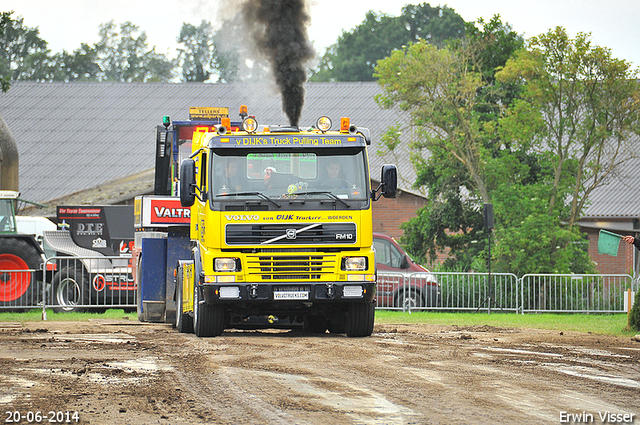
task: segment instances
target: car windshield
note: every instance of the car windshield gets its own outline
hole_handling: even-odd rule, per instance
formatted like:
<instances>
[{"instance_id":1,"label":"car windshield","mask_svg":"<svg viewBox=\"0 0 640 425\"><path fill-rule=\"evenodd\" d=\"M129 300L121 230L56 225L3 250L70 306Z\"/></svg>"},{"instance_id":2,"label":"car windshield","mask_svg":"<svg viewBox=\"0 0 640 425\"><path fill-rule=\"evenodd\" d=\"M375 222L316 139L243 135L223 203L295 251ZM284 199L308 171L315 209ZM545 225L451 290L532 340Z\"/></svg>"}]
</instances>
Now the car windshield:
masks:
<instances>
[{"instance_id":1,"label":"car windshield","mask_svg":"<svg viewBox=\"0 0 640 425\"><path fill-rule=\"evenodd\" d=\"M281 150L250 152L244 150L232 149L216 151L213 155L210 165L210 184L212 199L216 201L243 198L251 198L277 200L296 200L327 199L347 205L349 200L362 201L367 199L368 190L365 159L362 149L352 148L344 148L339 150L331 149L321 149L305 151Z\"/></svg>"}]
</instances>

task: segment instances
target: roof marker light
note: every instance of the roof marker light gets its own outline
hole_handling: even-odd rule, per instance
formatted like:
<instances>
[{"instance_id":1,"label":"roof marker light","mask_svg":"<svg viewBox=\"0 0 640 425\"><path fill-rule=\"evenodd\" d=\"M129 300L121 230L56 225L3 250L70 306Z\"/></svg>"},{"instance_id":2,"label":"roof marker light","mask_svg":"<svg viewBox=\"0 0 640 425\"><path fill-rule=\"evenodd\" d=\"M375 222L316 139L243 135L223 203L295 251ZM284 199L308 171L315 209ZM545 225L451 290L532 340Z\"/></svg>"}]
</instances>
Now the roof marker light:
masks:
<instances>
[{"instance_id":1,"label":"roof marker light","mask_svg":"<svg viewBox=\"0 0 640 425\"><path fill-rule=\"evenodd\" d=\"M246 118L242 121L242 126L244 130L250 133L252 133L256 131L258 127L258 124L254 116L250 116Z\"/></svg>"},{"instance_id":2,"label":"roof marker light","mask_svg":"<svg viewBox=\"0 0 640 425\"><path fill-rule=\"evenodd\" d=\"M325 116L319 117L316 123L316 128L317 128L324 133L330 129L332 125L331 119Z\"/></svg>"},{"instance_id":3,"label":"roof marker light","mask_svg":"<svg viewBox=\"0 0 640 425\"><path fill-rule=\"evenodd\" d=\"M347 117L342 117L340 121L340 132L343 133L348 133L349 131L350 123L350 119Z\"/></svg>"}]
</instances>

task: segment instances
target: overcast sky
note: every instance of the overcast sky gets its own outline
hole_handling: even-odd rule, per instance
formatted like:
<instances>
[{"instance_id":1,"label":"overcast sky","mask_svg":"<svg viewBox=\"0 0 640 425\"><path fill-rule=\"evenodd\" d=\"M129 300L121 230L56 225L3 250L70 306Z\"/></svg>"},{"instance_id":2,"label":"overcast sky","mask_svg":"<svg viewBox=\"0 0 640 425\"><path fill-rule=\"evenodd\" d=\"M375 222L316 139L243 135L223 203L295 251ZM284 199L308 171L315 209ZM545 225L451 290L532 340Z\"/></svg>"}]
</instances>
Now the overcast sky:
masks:
<instances>
[{"instance_id":1,"label":"overcast sky","mask_svg":"<svg viewBox=\"0 0 640 425\"><path fill-rule=\"evenodd\" d=\"M92 44L98 41L98 26L111 20L118 24L129 20L147 33L149 45L156 46L156 51L174 56L177 37L183 22L197 25L204 19L216 25L219 17L231 14L234 10L220 10L222 3L233 5L235 0L137 0L0 0L0 11L14 11L14 17L23 16L26 26L39 28L42 38L49 43L49 47L55 54L62 50L73 51L83 42ZM510 23L515 31L528 37L540 34L558 25L564 26L572 37L578 32L591 32L593 43L611 48L614 57L631 61L635 67L640 66L640 22L640 0L539 0L535 1L509 0L451 0L445 3L430 2L432 6L446 4L457 12L467 21L483 18L487 20L496 14L500 14L503 21ZM409 3L418 4L422 1L396 0L308 0L311 4L312 23L309 29L309 36L319 53L335 42L344 30L348 31L363 21L367 10L372 10L398 16L403 5Z\"/></svg>"}]
</instances>

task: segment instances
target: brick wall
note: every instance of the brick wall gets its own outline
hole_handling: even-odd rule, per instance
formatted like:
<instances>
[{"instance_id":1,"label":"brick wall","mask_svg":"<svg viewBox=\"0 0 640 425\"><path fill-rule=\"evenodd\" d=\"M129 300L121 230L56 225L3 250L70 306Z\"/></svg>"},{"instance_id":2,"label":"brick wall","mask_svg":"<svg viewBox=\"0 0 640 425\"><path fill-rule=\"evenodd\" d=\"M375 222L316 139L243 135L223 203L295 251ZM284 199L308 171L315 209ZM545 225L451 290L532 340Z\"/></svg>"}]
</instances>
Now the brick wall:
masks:
<instances>
[{"instance_id":1,"label":"brick wall","mask_svg":"<svg viewBox=\"0 0 640 425\"><path fill-rule=\"evenodd\" d=\"M398 239L401 237L403 232L399 226L403 223L416 216L416 212L428 203L425 198L398 190L396 198L389 199L382 197L377 201L373 203L373 226L374 232L383 233Z\"/></svg>"},{"instance_id":2,"label":"brick wall","mask_svg":"<svg viewBox=\"0 0 640 425\"><path fill-rule=\"evenodd\" d=\"M633 258L635 247L623 241L620 241L617 256L612 256L598 253L598 243L599 229L586 229L589 240L589 255L596 264L597 271L602 274L633 274Z\"/></svg>"}]
</instances>

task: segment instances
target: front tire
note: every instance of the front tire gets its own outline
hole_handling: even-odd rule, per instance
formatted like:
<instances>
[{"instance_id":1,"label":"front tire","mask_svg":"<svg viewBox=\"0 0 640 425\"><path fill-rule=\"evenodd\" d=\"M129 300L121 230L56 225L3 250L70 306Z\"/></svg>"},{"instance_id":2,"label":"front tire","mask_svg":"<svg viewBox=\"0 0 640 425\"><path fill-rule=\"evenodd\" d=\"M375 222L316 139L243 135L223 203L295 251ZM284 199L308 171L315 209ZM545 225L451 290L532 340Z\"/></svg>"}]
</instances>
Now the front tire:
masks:
<instances>
[{"instance_id":1,"label":"front tire","mask_svg":"<svg viewBox=\"0 0 640 425\"><path fill-rule=\"evenodd\" d=\"M194 316L193 321L194 333L199 337L212 337L221 335L223 333L225 325L224 318L225 310L223 305L219 304L207 304L203 299L200 293L198 286L194 284Z\"/></svg>"},{"instance_id":2,"label":"front tire","mask_svg":"<svg viewBox=\"0 0 640 425\"><path fill-rule=\"evenodd\" d=\"M373 331L375 316L375 302L369 303L350 303L348 309L345 324L345 332L348 337L363 337L370 336Z\"/></svg>"},{"instance_id":3,"label":"front tire","mask_svg":"<svg viewBox=\"0 0 640 425\"><path fill-rule=\"evenodd\" d=\"M0 305L8 305L18 307L22 307L37 306L37 295L35 273L26 270L39 270L42 260L40 255L34 247L23 240L8 237L0 239L0 270L6 270L0 274Z\"/></svg>"},{"instance_id":4,"label":"front tire","mask_svg":"<svg viewBox=\"0 0 640 425\"><path fill-rule=\"evenodd\" d=\"M54 276L53 281L53 298L54 306L53 310L57 313L62 312L83 311L83 308L76 306L81 305L88 305L90 300L89 291L88 277L84 270L73 267L68 267L63 269Z\"/></svg>"}]
</instances>

